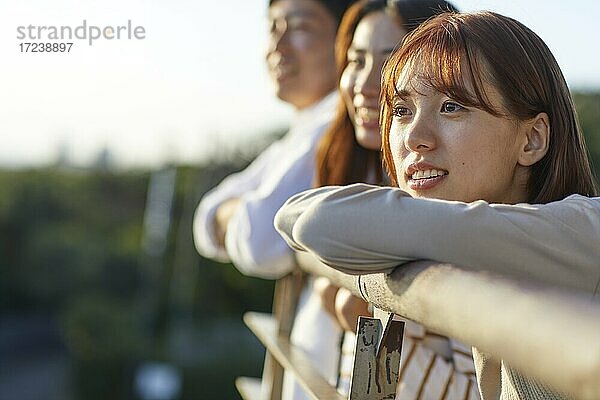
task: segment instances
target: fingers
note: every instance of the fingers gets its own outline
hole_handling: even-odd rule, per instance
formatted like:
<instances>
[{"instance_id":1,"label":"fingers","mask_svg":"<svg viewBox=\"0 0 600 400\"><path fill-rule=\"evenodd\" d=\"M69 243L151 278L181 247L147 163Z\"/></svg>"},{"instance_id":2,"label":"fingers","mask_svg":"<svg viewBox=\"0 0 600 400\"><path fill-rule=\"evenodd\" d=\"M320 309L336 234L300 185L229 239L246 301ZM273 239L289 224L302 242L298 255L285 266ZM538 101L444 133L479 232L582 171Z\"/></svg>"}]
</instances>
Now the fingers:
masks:
<instances>
[{"instance_id":1,"label":"fingers","mask_svg":"<svg viewBox=\"0 0 600 400\"><path fill-rule=\"evenodd\" d=\"M313 286L314 290L320 298L322 306L334 319L336 318L335 303L336 295L338 291L338 287L332 284L327 278L323 277L317 277L314 282Z\"/></svg>"},{"instance_id":2,"label":"fingers","mask_svg":"<svg viewBox=\"0 0 600 400\"><path fill-rule=\"evenodd\" d=\"M358 322L358 316L370 316L371 314L368 308L368 303L361 299L355 296L348 290L340 287L335 298L335 315L336 315L341 327L345 330L355 332Z\"/></svg>"}]
</instances>

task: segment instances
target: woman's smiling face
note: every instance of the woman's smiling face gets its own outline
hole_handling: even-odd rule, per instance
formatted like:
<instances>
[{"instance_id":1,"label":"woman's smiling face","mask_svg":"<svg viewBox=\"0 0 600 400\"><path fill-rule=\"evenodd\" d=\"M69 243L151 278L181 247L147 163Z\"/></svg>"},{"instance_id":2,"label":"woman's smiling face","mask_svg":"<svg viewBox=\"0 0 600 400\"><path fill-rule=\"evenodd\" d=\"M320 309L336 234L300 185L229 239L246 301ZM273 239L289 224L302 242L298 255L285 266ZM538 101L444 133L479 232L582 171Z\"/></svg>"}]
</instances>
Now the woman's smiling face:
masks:
<instances>
[{"instance_id":1,"label":"woman's smiling face","mask_svg":"<svg viewBox=\"0 0 600 400\"><path fill-rule=\"evenodd\" d=\"M391 105L393 115L389 135L389 143L399 187L413 196L470 202L480 199L496 203L517 203L527 200L526 188L529 170L519 164L519 157L523 148L524 128L522 123L508 118L494 115L478 108L464 106L435 89L408 65L400 75L396 83L397 95ZM485 94L496 110L503 110L501 96L492 85L484 83Z\"/></svg>"},{"instance_id":2,"label":"woman's smiling face","mask_svg":"<svg viewBox=\"0 0 600 400\"><path fill-rule=\"evenodd\" d=\"M381 85L381 70L385 61L406 33L404 29L396 18L382 11L374 11L363 17L358 24L354 33L352 42L347 54L347 63L340 80L340 90L354 128L357 141L363 147L373 150L379 150L381 146L379 119L379 96Z\"/></svg>"}]
</instances>

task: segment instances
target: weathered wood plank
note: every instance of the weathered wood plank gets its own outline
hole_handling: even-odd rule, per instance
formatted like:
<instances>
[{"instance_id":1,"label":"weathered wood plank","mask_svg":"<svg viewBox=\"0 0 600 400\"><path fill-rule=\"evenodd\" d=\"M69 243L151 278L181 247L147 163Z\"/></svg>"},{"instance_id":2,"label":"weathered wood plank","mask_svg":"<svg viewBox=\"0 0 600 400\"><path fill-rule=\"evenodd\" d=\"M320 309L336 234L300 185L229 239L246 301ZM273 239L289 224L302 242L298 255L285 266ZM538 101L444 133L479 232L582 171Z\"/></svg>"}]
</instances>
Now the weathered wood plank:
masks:
<instances>
[{"instance_id":1,"label":"weathered wood plank","mask_svg":"<svg viewBox=\"0 0 600 400\"><path fill-rule=\"evenodd\" d=\"M350 400L373 400L394 399L398 381L404 322L393 320L393 315L385 313L382 317L388 319L383 321L378 318L359 317L359 322L357 332L357 339L353 372L351 380ZM381 328L385 323L385 329Z\"/></svg>"},{"instance_id":2,"label":"weathered wood plank","mask_svg":"<svg viewBox=\"0 0 600 400\"><path fill-rule=\"evenodd\" d=\"M314 400L344 400L343 396L337 392L336 388L329 384L326 379L318 373L305 353L291 344L288 337L278 335L278 324L271 315L252 312L249 312L244 315L244 321L266 348L269 353L281 364L286 371L291 372L298 382Z\"/></svg>"},{"instance_id":3,"label":"weathered wood plank","mask_svg":"<svg viewBox=\"0 0 600 400\"><path fill-rule=\"evenodd\" d=\"M378 391L380 395L377 399L394 399L396 396L397 385L398 381L404 328L405 322L393 319L393 314L389 314L387 324L380 342L377 355L377 369L376 380Z\"/></svg>"},{"instance_id":4,"label":"weathered wood plank","mask_svg":"<svg viewBox=\"0 0 600 400\"><path fill-rule=\"evenodd\" d=\"M425 399L444 399L444 392L448 387L453 371L452 364L440 357L436 357L428 378L423 389L421 397Z\"/></svg>"},{"instance_id":5,"label":"weathered wood plank","mask_svg":"<svg viewBox=\"0 0 600 400\"><path fill-rule=\"evenodd\" d=\"M272 307L273 317L278 321L277 332L277 336L289 337L292 328L298 301L301 290L304 283L304 272L297 270L277 280L274 291L273 308ZM270 400L281 400L281 396L283 384L284 369L272 356L267 350L265 357L262 379L262 384L263 398Z\"/></svg>"},{"instance_id":6,"label":"weathered wood plank","mask_svg":"<svg viewBox=\"0 0 600 400\"><path fill-rule=\"evenodd\" d=\"M239 377L235 381L235 385L242 398L245 400L262 400L263 398L261 395L261 378Z\"/></svg>"},{"instance_id":7,"label":"weathered wood plank","mask_svg":"<svg viewBox=\"0 0 600 400\"><path fill-rule=\"evenodd\" d=\"M354 358L354 365L351 379L350 400L354 400L373 399L372 394L376 391L375 384L377 347L382 328L381 323L379 319L364 317L361 316L358 323L356 344Z\"/></svg>"},{"instance_id":8,"label":"weathered wood plank","mask_svg":"<svg viewBox=\"0 0 600 400\"><path fill-rule=\"evenodd\" d=\"M459 373L454 372L451 376L449 385L445 397L449 399L457 399L464 398L468 396L467 390L469 390L469 382L468 378L464 375Z\"/></svg>"}]
</instances>

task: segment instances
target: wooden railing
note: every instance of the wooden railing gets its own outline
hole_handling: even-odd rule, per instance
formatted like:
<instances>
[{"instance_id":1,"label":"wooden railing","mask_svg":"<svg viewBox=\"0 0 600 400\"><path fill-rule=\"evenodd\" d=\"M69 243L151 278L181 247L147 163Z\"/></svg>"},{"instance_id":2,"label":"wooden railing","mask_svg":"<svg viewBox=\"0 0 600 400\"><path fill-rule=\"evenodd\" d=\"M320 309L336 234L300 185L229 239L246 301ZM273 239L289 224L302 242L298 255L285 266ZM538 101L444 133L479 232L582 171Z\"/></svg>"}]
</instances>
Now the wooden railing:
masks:
<instances>
[{"instance_id":1,"label":"wooden railing","mask_svg":"<svg viewBox=\"0 0 600 400\"><path fill-rule=\"evenodd\" d=\"M431 262L416 262L397 268L392 274L376 274L355 276L344 274L326 266L306 253L297 256L299 266L305 273L328 277L334 284L346 288L381 309L398 314L421 324L429 329L472 345L487 353L505 361L525 374L549 383L558 390L584 400L600 399L600 303L589 294L570 292L562 288L526 283L478 272L468 271L453 266ZM279 364L291 370L308 389L320 386L323 382L314 382L308 365L294 365L294 360L275 348L279 339L284 348L289 342L284 336L273 331L271 337L276 340L262 340L267 347L268 354L278 353ZM329 392L309 390L315 399L339 399L334 388ZM278 397L272 392L263 392L263 396ZM255 333L262 328L254 326ZM365 372L354 370L354 374ZM277 319L270 319L273 324Z\"/></svg>"},{"instance_id":2,"label":"wooden railing","mask_svg":"<svg viewBox=\"0 0 600 400\"><path fill-rule=\"evenodd\" d=\"M236 380L236 385L243 398L247 400L281 400L284 369L292 374L297 382L315 399L345 400L315 369L306 355L290 343L290 334L298 298L304 282L305 275L299 268L297 271L280 279L276 283L273 304L273 314L265 314L249 312L244 315L244 321L251 330L266 348L266 353L262 379L242 377Z\"/></svg>"}]
</instances>

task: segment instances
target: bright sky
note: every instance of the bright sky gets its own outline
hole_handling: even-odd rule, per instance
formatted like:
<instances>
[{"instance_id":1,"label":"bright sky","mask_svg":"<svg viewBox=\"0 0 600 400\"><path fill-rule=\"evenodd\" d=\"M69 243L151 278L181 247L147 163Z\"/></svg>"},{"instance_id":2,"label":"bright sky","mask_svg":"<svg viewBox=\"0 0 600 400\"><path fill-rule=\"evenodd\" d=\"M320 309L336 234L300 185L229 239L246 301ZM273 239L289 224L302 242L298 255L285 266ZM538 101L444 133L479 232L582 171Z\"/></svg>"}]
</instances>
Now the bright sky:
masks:
<instances>
[{"instance_id":1,"label":"bright sky","mask_svg":"<svg viewBox=\"0 0 600 400\"><path fill-rule=\"evenodd\" d=\"M44 165L53 162L61 152L78 165L92 161L103 148L109 149L119 166L159 166L166 162L197 162L210 155L271 132L275 127L285 125L292 111L274 98L263 64L263 53L266 35L266 0L238 0L220 1L198 0L105 0L98 2L75 0L0 0L0 130L3 140L0 150L0 166ZM575 89L600 89L600 55L597 49L600 32L600 2L593 0L453 0L454 4L464 11L488 9L514 17L530 27L544 39L554 53L571 87ZM21 53L19 44L27 41L17 39L17 26L81 26L84 19L91 25L101 27L127 25L128 21L145 29L145 40L97 40L92 46L76 39L70 53Z\"/></svg>"}]
</instances>

